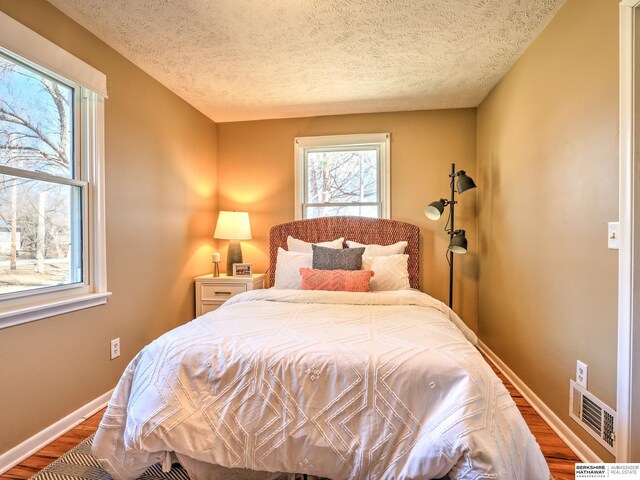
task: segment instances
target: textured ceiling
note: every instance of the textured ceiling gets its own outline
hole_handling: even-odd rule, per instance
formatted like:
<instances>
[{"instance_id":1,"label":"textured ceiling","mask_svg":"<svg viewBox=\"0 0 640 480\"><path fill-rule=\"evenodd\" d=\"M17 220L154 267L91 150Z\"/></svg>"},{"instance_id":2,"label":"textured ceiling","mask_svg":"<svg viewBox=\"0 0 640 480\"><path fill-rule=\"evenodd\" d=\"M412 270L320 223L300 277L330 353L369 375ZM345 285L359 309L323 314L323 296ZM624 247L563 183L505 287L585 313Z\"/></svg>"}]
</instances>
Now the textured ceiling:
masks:
<instances>
[{"instance_id":1,"label":"textured ceiling","mask_svg":"<svg viewBox=\"0 0 640 480\"><path fill-rule=\"evenodd\" d=\"M565 0L107 0L48 0L54 5L216 122L353 113L471 107L477 106L553 16Z\"/></svg>"}]
</instances>

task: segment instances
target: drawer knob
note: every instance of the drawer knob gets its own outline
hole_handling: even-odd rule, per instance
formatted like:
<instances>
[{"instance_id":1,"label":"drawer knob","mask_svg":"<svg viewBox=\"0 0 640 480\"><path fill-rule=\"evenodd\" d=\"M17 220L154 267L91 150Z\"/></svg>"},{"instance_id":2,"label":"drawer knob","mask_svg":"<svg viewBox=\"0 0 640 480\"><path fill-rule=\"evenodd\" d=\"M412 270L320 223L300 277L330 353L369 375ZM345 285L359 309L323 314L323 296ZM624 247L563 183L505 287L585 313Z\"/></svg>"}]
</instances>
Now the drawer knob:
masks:
<instances>
[{"instance_id":1,"label":"drawer knob","mask_svg":"<svg viewBox=\"0 0 640 480\"><path fill-rule=\"evenodd\" d=\"M216 290L215 295L231 295L231 292L217 291Z\"/></svg>"}]
</instances>

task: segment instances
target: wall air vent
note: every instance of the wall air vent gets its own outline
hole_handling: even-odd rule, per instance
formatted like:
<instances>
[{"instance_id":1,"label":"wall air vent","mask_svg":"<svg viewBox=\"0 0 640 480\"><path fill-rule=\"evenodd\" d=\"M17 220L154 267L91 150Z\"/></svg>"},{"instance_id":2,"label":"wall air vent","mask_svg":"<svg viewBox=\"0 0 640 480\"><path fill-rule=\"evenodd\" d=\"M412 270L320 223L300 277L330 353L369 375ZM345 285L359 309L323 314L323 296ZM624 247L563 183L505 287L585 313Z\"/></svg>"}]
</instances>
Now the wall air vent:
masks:
<instances>
[{"instance_id":1,"label":"wall air vent","mask_svg":"<svg viewBox=\"0 0 640 480\"><path fill-rule=\"evenodd\" d=\"M591 393L578 385L572 380L570 380L570 417L578 423L611 453L615 455L615 444L616 412L609 407Z\"/></svg>"}]
</instances>

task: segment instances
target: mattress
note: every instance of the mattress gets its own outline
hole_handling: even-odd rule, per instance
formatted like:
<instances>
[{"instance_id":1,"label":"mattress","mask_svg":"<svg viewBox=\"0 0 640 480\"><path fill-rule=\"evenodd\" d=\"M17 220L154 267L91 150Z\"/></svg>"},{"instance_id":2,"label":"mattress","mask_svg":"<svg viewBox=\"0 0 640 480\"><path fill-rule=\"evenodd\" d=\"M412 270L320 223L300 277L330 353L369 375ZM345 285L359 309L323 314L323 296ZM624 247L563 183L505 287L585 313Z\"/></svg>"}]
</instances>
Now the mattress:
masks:
<instances>
[{"instance_id":1,"label":"mattress","mask_svg":"<svg viewBox=\"0 0 640 480\"><path fill-rule=\"evenodd\" d=\"M94 454L114 478L135 479L153 463L162 462L167 466L179 458L192 478L226 478L224 471L251 473L252 478L273 478L277 472L295 472L333 479L407 479L452 478L549 479L549 470L539 447L505 387L474 347L476 336L445 304L417 290L363 293L267 289L238 294L216 310L171 331L149 344L134 358L119 381L97 433L93 448Z\"/></svg>"}]
</instances>

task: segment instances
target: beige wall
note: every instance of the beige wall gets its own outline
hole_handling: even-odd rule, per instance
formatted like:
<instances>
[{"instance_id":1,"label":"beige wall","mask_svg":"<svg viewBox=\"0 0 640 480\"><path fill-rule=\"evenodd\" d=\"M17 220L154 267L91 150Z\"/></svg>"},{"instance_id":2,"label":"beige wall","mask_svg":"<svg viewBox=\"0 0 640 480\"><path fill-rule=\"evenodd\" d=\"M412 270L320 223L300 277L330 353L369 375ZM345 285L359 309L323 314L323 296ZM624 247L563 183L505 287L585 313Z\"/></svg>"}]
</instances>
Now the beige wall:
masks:
<instances>
[{"instance_id":1,"label":"beige wall","mask_svg":"<svg viewBox=\"0 0 640 480\"><path fill-rule=\"evenodd\" d=\"M617 220L618 185L618 0L568 0L550 24L478 108L478 193L479 249L480 253L478 326L480 338L568 425L604 458L612 458L568 416L569 379L575 377L576 359L589 364L589 389L613 408L616 403L617 252L606 249L607 222Z\"/></svg>"},{"instance_id":2,"label":"beige wall","mask_svg":"<svg viewBox=\"0 0 640 480\"><path fill-rule=\"evenodd\" d=\"M105 73L108 79L109 98L106 102L106 197L108 285L113 294L107 305L0 330L0 452L4 452L112 388L128 362L141 347L169 329L194 317L192 277L210 270L211 238L216 208L216 125L43 0L0 0L1 10ZM109 361L109 339L121 337L122 357Z\"/></svg>"},{"instance_id":3,"label":"beige wall","mask_svg":"<svg viewBox=\"0 0 640 480\"><path fill-rule=\"evenodd\" d=\"M253 263L255 271L265 271L268 266L268 233L271 226L294 219L294 137L301 136L391 132L391 218L419 225L421 229L421 286L423 290L446 302L448 298L448 267L445 257L449 237L444 232L445 221L432 222L423 215L423 207L430 202L449 195L449 175L451 161L475 178L475 109L368 114L226 123L218 123L218 201L220 210L245 210L250 212L254 239L243 243L244 261ZM477 240L475 210L476 192L471 191L458 198L461 202L456 212L456 225L466 229L470 243L468 255L456 257L454 307L472 328L476 328L476 310ZM227 243L220 241L218 245L225 254Z\"/></svg>"}]
</instances>

